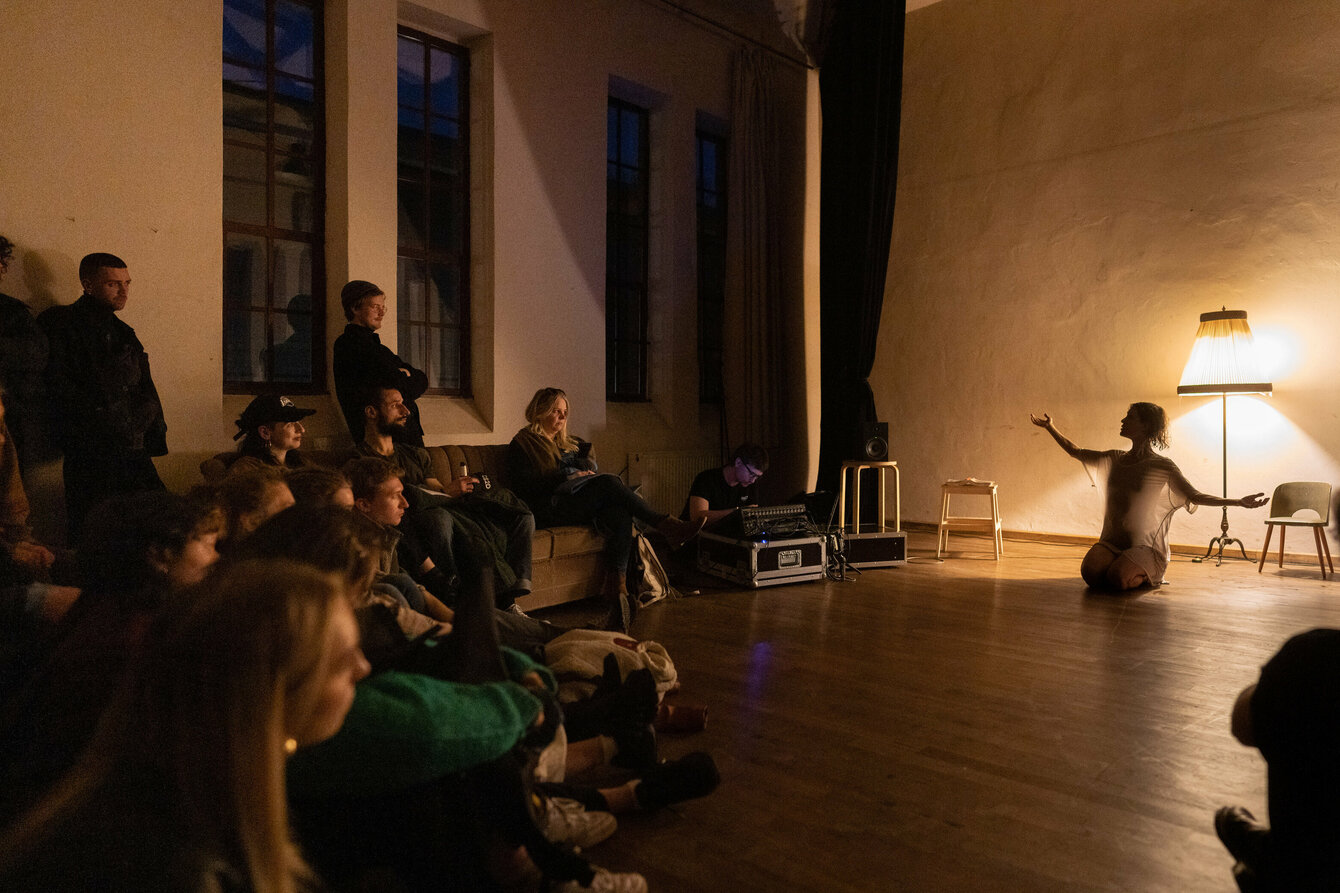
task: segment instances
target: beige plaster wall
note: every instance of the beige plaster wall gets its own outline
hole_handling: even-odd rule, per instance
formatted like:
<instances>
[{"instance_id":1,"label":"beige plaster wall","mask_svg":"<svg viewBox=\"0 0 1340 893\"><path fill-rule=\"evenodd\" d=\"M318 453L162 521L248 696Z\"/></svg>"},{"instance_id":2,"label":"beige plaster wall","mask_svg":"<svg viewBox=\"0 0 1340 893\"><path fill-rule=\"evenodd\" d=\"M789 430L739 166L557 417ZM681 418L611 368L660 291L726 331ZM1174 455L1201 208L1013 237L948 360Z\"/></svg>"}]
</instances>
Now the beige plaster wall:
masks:
<instances>
[{"instance_id":1,"label":"beige plaster wall","mask_svg":"<svg viewBox=\"0 0 1340 893\"><path fill-rule=\"evenodd\" d=\"M463 43L473 50L475 399L431 398L422 404L429 442L502 442L522 424L523 407L537 386L562 385L572 396L575 432L595 439L607 465L622 466L625 451L717 446L718 416L698 407L696 365L694 127L698 111L728 120L732 41L659 4L614 0L538 4L527 0L333 0L327 3L328 343L344 328L337 293L348 277L376 280L392 298L382 340L395 344L395 26L400 21ZM0 230L18 243L18 260L1 287L39 310L78 297L77 261L90 250L110 250L127 259L135 285L124 316L145 342L165 404L171 454L158 464L170 486L181 489L197 480L199 459L231 446L232 422L249 397L221 394L221 3L32 0L7 11L5 51L0 60L0 175ZM653 401L642 406L604 403L604 316L605 110L612 77L636 86L653 102ZM798 66L782 66L786 179L795 201L786 221L788 296L795 306L788 344L803 350L800 261L803 217L805 74ZM331 396L300 398L320 410L308 428L311 446L338 446L346 437ZM803 408L803 374L790 385Z\"/></svg>"},{"instance_id":2,"label":"beige plaster wall","mask_svg":"<svg viewBox=\"0 0 1340 893\"><path fill-rule=\"evenodd\" d=\"M39 2L6 5L4 50L0 57L0 199L0 230L16 243L16 261L0 288L28 302L35 312L75 300L81 291L76 272L80 257L92 251L111 251L127 260L133 284L124 317L144 342L165 404L172 454L158 463L165 478L181 481L195 471L191 454L208 442L229 443L221 413L221 156L220 13L212 5L149 0L131 5L101 0L81 0L77 3ZM43 509L50 475L39 475L35 500Z\"/></svg>"},{"instance_id":3,"label":"beige plaster wall","mask_svg":"<svg viewBox=\"0 0 1340 893\"><path fill-rule=\"evenodd\" d=\"M888 287L873 382L880 415L890 421L893 454L904 468L904 517L936 520L941 480L968 475L998 480L1007 528L1096 535L1102 502L1080 467L1028 421L1029 412L1051 412L1062 431L1084 447L1119 448L1118 423L1131 400L1159 401L1173 418L1171 456L1201 490L1218 494L1221 486L1220 403L1209 398L1178 398L1175 391L1202 311L1246 309L1276 387L1273 398L1230 397L1228 491L1235 496L1298 479L1340 481L1335 300L1339 284L1340 105L1335 91L1334 50L1340 43L1340 7L1325 0L1097 4L1081 0L1032 5L1024 16L1012 0L945 0L908 15L899 188ZM1173 542L1204 545L1218 530L1220 511L1206 508L1173 522ZM1233 509L1233 530L1259 548L1264 513Z\"/></svg>"}]
</instances>

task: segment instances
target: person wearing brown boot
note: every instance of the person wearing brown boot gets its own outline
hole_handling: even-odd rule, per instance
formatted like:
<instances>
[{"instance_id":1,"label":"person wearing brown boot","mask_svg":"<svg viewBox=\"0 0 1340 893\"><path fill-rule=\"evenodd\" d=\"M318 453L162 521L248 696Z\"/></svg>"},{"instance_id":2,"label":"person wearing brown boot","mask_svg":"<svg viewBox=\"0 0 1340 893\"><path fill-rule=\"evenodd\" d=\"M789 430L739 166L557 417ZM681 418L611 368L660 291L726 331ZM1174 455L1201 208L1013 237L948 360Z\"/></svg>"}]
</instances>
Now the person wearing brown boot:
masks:
<instances>
[{"instance_id":1,"label":"person wearing brown boot","mask_svg":"<svg viewBox=\"0 0 1340 893\"><path fill-rule=\"evenodd\" d=\"M700 532L703 522L685 522L653 509L615 474L599 473L591 454L591 444L567 434L569 406L565 392L556 388L541 388L526 407L526 424L510 442L506 456L506 475L510 488L531 508L538 528L594 523L606 536L605 560L606 576L601 592L611 607L606 626L626 631L632 612L624 581L632 549L632 523L635 519L658 529L676 547Z\"/></svg>"}]
</instances>

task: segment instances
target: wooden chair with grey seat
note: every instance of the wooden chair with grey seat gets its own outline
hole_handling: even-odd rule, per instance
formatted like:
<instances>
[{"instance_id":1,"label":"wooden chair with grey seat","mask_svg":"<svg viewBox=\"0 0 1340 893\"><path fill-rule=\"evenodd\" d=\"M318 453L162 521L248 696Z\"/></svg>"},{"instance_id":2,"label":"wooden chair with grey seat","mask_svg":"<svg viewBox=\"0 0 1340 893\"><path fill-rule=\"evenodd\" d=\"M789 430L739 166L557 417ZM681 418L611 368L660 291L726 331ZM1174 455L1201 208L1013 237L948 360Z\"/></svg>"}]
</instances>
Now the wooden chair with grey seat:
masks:
<instances>
[{"instance_id":1,"label":"wooden chair with grey seat","mask_svg":"<svg viewBox=\"0 0 1340 893\"><path fill-rule=\"evenodd\" d=\"M1335 573L1325 531L1329 523L1332 486L1327 482L1284 482L1275 488L1270 503L1271 517L1266 519L1267 531L1258 566L1258 574L1262 570L1268 553L1272 532L1277 525L1280 529L1279 546L1279 567L1283 568L1283 561L1286 529L1290 527L1312 527L1323 580L1327 578L1328 565L1331 574Z\"/></svg>"}]
</instances>

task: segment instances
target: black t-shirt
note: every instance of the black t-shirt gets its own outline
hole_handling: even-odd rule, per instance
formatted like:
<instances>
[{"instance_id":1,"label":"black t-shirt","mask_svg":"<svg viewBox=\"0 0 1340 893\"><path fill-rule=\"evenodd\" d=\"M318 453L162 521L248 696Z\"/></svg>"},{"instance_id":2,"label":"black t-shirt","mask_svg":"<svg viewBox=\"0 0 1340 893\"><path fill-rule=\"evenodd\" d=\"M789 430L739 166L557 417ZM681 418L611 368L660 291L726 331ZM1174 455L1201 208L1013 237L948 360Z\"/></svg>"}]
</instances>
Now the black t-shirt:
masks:
<instances>
[{"instance_id":1,"label":"black t-shirt","mask_svg":"<svg viewBox=\"0 0 1340 893\"><path fill-rule=\"evenodd\" d=\"M707 501L709 511L730 510L737 509L743 506L757 504L758 495L756 482L747 486L732 486L726 482L722 468L714 468L703 471L696 476L690 488L689 497L700 497ZM687 520L689 516L689 505L687 499L681 513L681 519Z\"/></svg>"}]
</instances>

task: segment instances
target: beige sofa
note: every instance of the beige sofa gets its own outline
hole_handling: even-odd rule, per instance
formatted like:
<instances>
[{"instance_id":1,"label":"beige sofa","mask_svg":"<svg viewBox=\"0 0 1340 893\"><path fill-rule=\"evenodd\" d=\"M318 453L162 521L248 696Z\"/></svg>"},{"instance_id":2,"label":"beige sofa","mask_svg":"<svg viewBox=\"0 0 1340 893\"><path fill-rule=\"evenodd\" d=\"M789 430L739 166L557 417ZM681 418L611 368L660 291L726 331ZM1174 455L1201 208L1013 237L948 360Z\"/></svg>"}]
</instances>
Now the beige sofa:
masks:
<instances>
[{"instance_id":1,"label":"beige sofa","mask_svg":"<svg viewBox=\"0 0 1340 893\"><path fill-rule=\"evenodd\" d=\"M565 526L536 530L533 543L533 587L530 595L517 601L525 611L581 599L599 593L603 575L604 538L587 526ZM465 462L471 474L488 474L494 485L508 486L503 472L506 444L490 445L450 445L429 447L434 477L444 481L458 477L461 461Z\"/></svg>"},{"instance_id":2,"label":"beige sofa","mask_svg":"<svg viewBox=\"0 0 1340 893\"><path fill-rule=\"evenodd\" d=\"M530 595L517 601L524 611L578 600L599 593L603 575L604 539L588 525L536 530L533 541L533 587ZM461 462L465 461L470 472L488 474L495 486L506 486L504 475L505 444L491 445L449 445L429 447L433 476L445 482L458 476ZM224 453L206 460L200 466L203 477L211 481L221 479L235 454ZM303 455L315 461L334 465L338 461L334 453L303 450Z\"/></svg>"}]
</instances>

